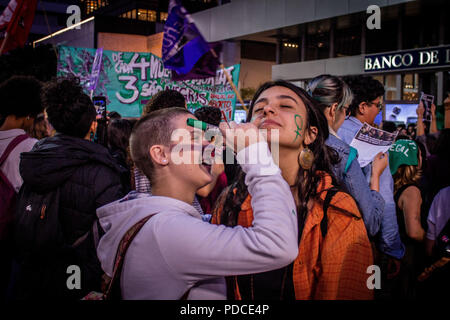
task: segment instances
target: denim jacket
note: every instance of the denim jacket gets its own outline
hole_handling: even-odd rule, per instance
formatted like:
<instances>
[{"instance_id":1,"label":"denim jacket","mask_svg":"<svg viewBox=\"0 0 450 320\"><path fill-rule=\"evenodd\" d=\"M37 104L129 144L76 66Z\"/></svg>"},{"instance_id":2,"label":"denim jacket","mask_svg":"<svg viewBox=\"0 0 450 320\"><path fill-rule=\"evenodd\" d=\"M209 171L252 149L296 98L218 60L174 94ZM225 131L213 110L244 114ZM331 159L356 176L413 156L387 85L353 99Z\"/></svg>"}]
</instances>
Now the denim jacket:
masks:
<instances>
[{"instance_id":1,"label":"denim jacket","mask_svg":"<svg viewBox=\"0 0 450 320\"><path fill-rule=\"evenodd\" d=\"M333 148L339 154L340 162L333 167L333 171L340 185L342 185L345 189L356 201L360 210L369 236L372 237L378 233L380 228L382 216L384 210L385 202L380 193L374 190L370 190L369 186L356 158L352 160L346 173L345 168L347 164L350 151L350 146L339 138L330 133L326 143L328 146Z\"/></svg>"},{"instance_id":2,"label":"denim jacket","mask_svg":"<svg viewBox=\"0 0 450 320\"><path fill-rule=\"evenodd\" d=\"M377 246L381 252L398 259L402 258L405 251L405 247L401 241L397 223L396 206L393 195L394 183L390 172L389 163L388 165L380 176L380 193L385 201L384 213L382 215L380 231L378 235ZM356 134L363 124L356 117L348 117L338 131L338 135L349 145ZM367 184L370 182L371 172L372 165L368 165L361 169L366 177Z\"/></svg>"}]
</instances>

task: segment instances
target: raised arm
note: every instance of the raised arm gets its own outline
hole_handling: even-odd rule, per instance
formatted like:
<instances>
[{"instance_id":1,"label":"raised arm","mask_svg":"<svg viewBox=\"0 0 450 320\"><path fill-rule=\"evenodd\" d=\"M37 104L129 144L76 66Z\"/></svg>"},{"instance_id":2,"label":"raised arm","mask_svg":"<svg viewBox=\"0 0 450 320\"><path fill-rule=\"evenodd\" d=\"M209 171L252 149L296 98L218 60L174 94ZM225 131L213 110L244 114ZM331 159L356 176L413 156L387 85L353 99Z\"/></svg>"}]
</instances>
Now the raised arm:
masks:
<instances>
[{"instance_id":1,"label":"raised arm","mask_svg":"<svg viewBox=\"0 0 450 320\"><path fill-rule=\"evenodd\" d=\"M370 186L371 190L373 190L379 192L380 188L379 187L380 177L382 173L387 166L388 162L388 155L387 153L383 153L379 152L375 157L372 163L372 171L370 181Z\"/></svg>"},{"instance_id":2,"label":"raised arm","mask_svg":"<svg viewBox=\"0 0 450 320\"><path fill-rule=\"evenodd\" d=\"M416 110L416 113L418 117L417 121L416 132L416 136L418 137L426 134L425 133L423 122L424 107L422 102L420 102Z\"/></svg>"},{"instance_id":3,"label":"raised arm","mask_svg":"<svg viewBox=\"0 0 450 320\"><path fill-rule=\"evenodd\" d=\"M436 112L436 108L435 104L432 104L431 109L431 116L430 133L436 133L438 132L437 125Z\"/></svg>"},{"instance_id":4,"label":"raised arm","mask_svg":"<svg viewBox=\"0 0 450 320\"><path fill-rule=\"evenodd\" d=\"M281 175L281 170L274 164L266 141L260 141L240 150L237 154L236 158L246 175L245 182L252 197L251 201L254 218L252 228L245 228L238 226L233 228L222 225L212 225L185 215L175 217L163 225L159 225L158 240L163 255L167 264L176 275L188 281L195 281L220 276L235 275L264 272L282 267L293 261L298 255L296 206L288 185ZM165 227L171 232L164 232Z\"/></svg>"},{"instance_id":5,"label":"raised arm","mask_svg":"<svg viewBox=\"0 0 450 320\"><path fill-rule=\"evenodd\" d=\"M419 242L423 241L425 236L425 232L421 225L420 211L422 200L421 196L420 191L417 187L411 186L405 190L399 200L399 205L400 209L402 209L404 216L406 231L408 237Z\"/></svg>"},{"instance_id":6,"label":"raised arm","mask_svg":"<svg viewBox=\"0 0 450 320\"><path fill-rule=\"evenodd\" d=\"M445 121L444 127L446 128L450 128L450 93L448 93L448 97L444 100L444 113L445 111L444 118L444 123Z\"/></svg>"}]
</instances>

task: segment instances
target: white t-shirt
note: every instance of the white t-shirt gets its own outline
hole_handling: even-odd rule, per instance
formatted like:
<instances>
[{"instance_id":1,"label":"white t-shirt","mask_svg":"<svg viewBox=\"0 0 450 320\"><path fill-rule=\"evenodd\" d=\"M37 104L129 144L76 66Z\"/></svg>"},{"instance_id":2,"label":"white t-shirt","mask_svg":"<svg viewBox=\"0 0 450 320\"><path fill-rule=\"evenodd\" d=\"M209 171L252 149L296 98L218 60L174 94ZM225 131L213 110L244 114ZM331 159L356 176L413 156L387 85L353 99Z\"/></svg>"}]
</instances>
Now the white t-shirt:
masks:
<instances>
[{"instance_id":1,"label":"white t-shirt","mask_svg":"<svg viewBox=\"0 0 450 320\"><path fill-rule=\"evenodd\" d=\"M20 175L19 171L20 155L22 152L26 152L30 151L38 140L33 138L27 138L17 145L10 154L6 160L0 168L0 169L5 175L16 191L17 192L19 191L23 181ZM21 129L12 129L10 130L0 131L0 155L2 155L11 141L16 137L20 135L25 134L25 131Z\"/></svg>"},{"instance_id":2,"label":"white t-shirt","mask_svg":"<svg viewBox=\"0 0 450 320\"><path fill-rule=\"evenodd\" d=\"M428 229L426 237L430 240L436 240L440 233L443 229L450 218L450 186L445 188L441 189L434 199L430 208L429 214L427 219Z\"/></svg>"}]
</instances>

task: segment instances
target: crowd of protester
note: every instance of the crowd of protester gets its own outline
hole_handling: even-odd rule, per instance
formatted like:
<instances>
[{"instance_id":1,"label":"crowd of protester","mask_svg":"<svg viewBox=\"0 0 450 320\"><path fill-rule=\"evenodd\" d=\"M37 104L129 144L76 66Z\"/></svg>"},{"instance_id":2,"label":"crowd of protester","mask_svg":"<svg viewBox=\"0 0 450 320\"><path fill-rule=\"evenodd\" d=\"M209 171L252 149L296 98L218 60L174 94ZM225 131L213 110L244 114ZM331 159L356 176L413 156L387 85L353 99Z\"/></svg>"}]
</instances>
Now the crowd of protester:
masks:
<instances>
[{"instance_id":1,"label":"crowd of protester","mask_svg":"<svg viewBox=\"0 0 450 320\"><path fill-rule=\"evenodd\" d=\"M182 94L173 90L160 91L145 105L140 119L127 119L115 111L98 115L92 101L75 78L58 78L43 84L30 76L15 76L0 84L0 160L0 300L60 299L150 299L391 300L442 297L449 285L450 151L450 127L438 130L435 104L431 108L431 122L423 121L424 107L421 102L417 108L418 123L406 126L383 120L380 129L398 134L389 152L377 154L369 165L360 167L357 150L349 145L364 123L375 126L375 119L383 107L384 86L370 76L339 77L322 74L309 82L304 89L282 79L261 84L251 101L245 123L237 124L223 119L219 109L205 106L190 113ZM188 133L194 149L183 149L190 161L180 163L171 158L174 144L183 142L171 140L173 133L181 129ZM196 148L202 150L212 145L218 146L213 163L197 158ZM189 119L199 120L215 130L208 135L189 125ZM257 139L236 142L232 135L253 134ZM445 117L450 117L450 96L444 101ZM80 279L68 279L74 270L81 275ZM277 159L272 157L274 144L277 148Z\"/></svg>"}]
</instances>

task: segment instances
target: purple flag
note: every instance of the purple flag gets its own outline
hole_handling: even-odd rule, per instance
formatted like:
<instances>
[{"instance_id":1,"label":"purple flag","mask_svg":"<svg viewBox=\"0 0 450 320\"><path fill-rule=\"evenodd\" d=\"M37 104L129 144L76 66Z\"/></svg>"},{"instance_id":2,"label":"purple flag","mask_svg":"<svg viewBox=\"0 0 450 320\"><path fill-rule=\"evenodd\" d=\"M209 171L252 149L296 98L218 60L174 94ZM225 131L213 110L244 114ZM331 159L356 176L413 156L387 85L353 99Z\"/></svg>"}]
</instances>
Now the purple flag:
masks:
<instances>
[{"instance_id":1,"label":"purple flag","mask_svg":"<svg viewBox=\"0 0 450 320\"><path fill-rule=\"evenodd\" d=\"M219 64L218 59L214 57L211 51L206 52L197 62L194 66L189 73L182 75L172 69L172 74L171 79L174 81L181 81L193 79L202 79L216 76L217 67ZM221 42L214 43L210 43L211 48L215 51L215 53L221 52L222 46Z\"/></svg>"},{"instance_id":2,"label":"purple flag","mask_svg":"<svg viewBox=\"0 0 450 320\"><path fill-rule=\"evenodd\" d=\"M171 0L169 6L169 15L164 27L164 33L162 53L162 58L165 68L172 70L172 80L182 80L215 76L217 66L220 64L217 58L212 54L210 45L205 40L195 25L192 19L184 7L180 4L179 0ZM220 53L216 51L216 54Z\"/></svg>"},{"instance_id":3,"label":"purple flag","mask_svg":"<svg viewBox=\"0 0 450 320\"><path fill-rule=\"evenodd\" d=\"M102 60L103 48L98 48L96 51L91 73L89 81L89 85L88 90L92 91L96 88L101 70L102 62Z\"/></svg>"}]
</instances>

